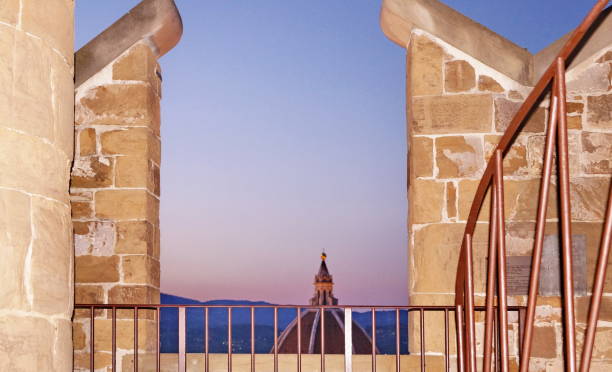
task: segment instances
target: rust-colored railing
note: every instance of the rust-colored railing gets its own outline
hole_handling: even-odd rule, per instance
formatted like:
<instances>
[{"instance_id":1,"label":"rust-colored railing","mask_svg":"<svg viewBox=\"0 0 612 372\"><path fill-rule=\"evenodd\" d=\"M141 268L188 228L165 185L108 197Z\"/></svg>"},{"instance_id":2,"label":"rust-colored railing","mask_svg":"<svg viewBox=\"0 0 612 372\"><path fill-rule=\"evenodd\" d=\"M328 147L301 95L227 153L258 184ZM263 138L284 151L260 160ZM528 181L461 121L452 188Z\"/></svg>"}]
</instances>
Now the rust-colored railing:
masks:
<instances>
[{"instance_id":1,"label":"rust-colored railing","mask_svg":"<svg viewBox=\"0 0 612 372\"><path fill-rule=\"evenodd\" d=\"M273 358L273 371L279 371L279 309L293 309L296 313L297 340L296 371L302 372L302 355L308 353L302 351L301 344L302 316L298 316L309 310L322 312L334 310L344 312L344 324L350 324L354 312L371 312L371 372L377 372L377 355L382 355L378 349L376 336L377 330L376 317L381 311L395 312L395 372L401 372L401 355L409 355L419 359L420 371L425 372L427 367L427 357L443 357L444 371L452 371L451 360L454 356L451 350L454 330L450 325L451 315L458 319L455 306L330 306L265 305L200 305L98 304L76 304L75 309L89 327L88 347L89 369L95 371L96 357L101 352L111 353L111 371L117 371L118 339L122 337L133 338L133 349L127 351L133 354L134 370L160 371L162 367L161 358L160 309L178 309L178 361L176 366L180 372L187 371L187 324L186 309L201 309L204 315L203 336L204 372L212 370L210 360L211 351L209 347L211 338L209 316L209 309L227 309L227 371L232 372L233 347L232 342L232 310L247 308L250 312L250 372L256 372L256 352L255 309L273 309L274 339L272 350ZM425 314L441 314L443 324L435 324L436 330L430 337L439 337L440 328L444 333L444 343L443 350L431 351L426 347L427 329ZM154 350L143 350L138 331L140 322L154 322L155 335L148 334L144 337L155 337ZM352 327L344 327L344 372L352 372L353 349ZM110 332L111 350L95 350L100 336L107 340L109 335L99 334L110 330L97 331L95 325L97 321L110 319L111 323ZM412 321L407 323L405 330L409 343L413 343L406 352L402 353L400 346L400 311L412 314ZM133 330L129 336L123 332L119 336L117 329L117 312L122 312L120 319L125 321L126 311L133 322ZM325 372L326 364L325 337L326 327L321 322L320 331L321 348L320 353L320 371ZM509 306L506 310L518 313L524 311L524 306ZM139 354L149 356L146 362L139 360ZM478 312L484 312L486 307L480 306L473 309ZM154 314L142 318L142 313L148 311ZM409 353L410 348L416 349ZM325 317L319 317L323 322Z\"/></svg>"},{"instance_id":2,"label":"rust-colored railing","mask_svg":"<svg viewBox=\"0 0 612 372\"><path fill-rule=\"evenodd\" d=\"M457 314L458 371L473 372L477 370L475 323L473 253L472 242L478 217L487 191L491 190L484 340L483 372L491 372L494 343L500 359L496 369L506 372L509 368L507 285L504 213L504 189L503 158L521 129L528 114L535 108L546 93L551 92L542 174L540 186L524 331L520 338L520 372L528 371L533 339L534 321L541 261L555 145L557 150L560 206L564 342L564 357L567 371L576 372L576 341L572 262L571 223L571 211L565 76L566 63L607 4L609 0L599 0L571 36L520 107L500 140L487 165L474 197L461 245L460 256L456 278L455 299ZM612 234L612 189L607 204L607 210L598 258L584 344L579 372L585 372L589 370L604 284ZM498 322L495 321L494 303L498 303L497 312ZM498 339L494 342L494 330Z\"/></svg>"}]
</instances>

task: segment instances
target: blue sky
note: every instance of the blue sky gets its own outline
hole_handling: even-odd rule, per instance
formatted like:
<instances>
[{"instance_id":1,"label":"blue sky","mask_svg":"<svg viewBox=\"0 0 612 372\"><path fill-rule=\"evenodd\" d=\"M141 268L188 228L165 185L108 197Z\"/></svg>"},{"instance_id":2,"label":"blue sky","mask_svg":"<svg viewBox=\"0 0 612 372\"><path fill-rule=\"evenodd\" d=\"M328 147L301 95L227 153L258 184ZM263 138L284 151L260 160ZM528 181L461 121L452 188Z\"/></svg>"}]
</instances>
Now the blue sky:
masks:
<instances>
[{"instance_id":1,"label":"blue sky","mask_svg":"<svg viewBox=\"0 0 612 372\"><path fill-rule=\"evenodd\" d=\"M312 292L312 280L318 266L320 250L328 251L330 268L336 282L336 294L344 304L405 304L407 300L406 161L405 98L405 51L385 38L378 24L380 1L368 0L302 1L240 1L176 0L184 21L184 35L178 46L160 60L164 78L162 109L162 193L161 216L162 242L162 291L198 299L238 298L285 303L305 303ZM447 4L533 52L538 51L574 27L592 4L588 1L525 1L445 0ZM80 47L139 2L135 0L76 1L76 48Z\"/></svg>"}]
</instances>

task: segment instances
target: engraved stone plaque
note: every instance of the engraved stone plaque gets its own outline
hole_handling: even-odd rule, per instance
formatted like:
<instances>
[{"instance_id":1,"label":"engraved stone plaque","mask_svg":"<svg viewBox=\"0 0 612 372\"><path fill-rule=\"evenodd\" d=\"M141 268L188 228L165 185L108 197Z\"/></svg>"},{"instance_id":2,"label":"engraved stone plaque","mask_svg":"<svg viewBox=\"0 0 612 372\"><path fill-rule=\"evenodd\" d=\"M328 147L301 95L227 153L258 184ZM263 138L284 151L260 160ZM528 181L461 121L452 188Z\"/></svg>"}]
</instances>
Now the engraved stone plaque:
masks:
<instances>
[{"instance_id":1,"label":"engraved stone plaque","mask_svg":"<svg viewBox=\"0 0 612 372\"><path fill-rule=\"evenodd\" d=\"M559 296L561 293L562 284L561 269L562 265L560 253L561 248L558 235L546 235L544 241L539 288L539 294L546 296ZM587 284L586 281L586 235L572 235L572 251L574 292L576 296L581 296L586 295Z\"/></svg>"},{"instance_id":2,"label":"engraved stone plaque","mask_svg":"<svg viewBox=\"0 0 612 372\"><path fill-rule=\"evenodd\" d=\"M562 288L560 246L558 235L547 235L544 240L539 285L539 295L548 296L560 296ZM531 268L531 256L509 256L507 259L507 295L528 295L529 280ZM585 296L587 291L586 270L586 235L572 235L572 242L574 292L576 296Z\"/></svg>"},{"instance_id":3,"label":"engraved stone plaque","mask_svg":"<svg viewBox=\"0 0 612 372\"><path fill-rule=\"evenodd\" d=\"M528 292L531 264L531 256L508 256L506 263L507 270L506 274L507 280L507 295L526 295Z\"/></svg>"}]
</instances>

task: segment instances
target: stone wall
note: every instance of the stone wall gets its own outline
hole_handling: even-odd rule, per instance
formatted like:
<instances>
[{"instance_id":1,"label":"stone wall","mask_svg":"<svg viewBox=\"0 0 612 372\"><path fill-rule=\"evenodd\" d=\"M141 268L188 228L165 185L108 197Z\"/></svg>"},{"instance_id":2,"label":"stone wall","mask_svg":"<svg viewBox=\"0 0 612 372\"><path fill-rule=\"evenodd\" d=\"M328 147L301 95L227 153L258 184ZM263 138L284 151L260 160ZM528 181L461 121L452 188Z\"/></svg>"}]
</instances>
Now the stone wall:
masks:
<instances>
[{"instance_id":1,"label":"stone wall","mask_svg":"<svg viewBox=\"0 0 612 372\"><path fill-rule=\"evenodd\" d=\"M123 303L136 304L159 303L160 266L159 261L159 225L160 119L161 75L156 55L146 43L137 43L76 89L75 156L70 189L74 230L75 262L75 301L80 304L103 303ZM89 324L88 311L77 310L74 324L76 369L89 367ZM111 347L110 338L110 312L97 314L96 322L96 368L109 364ZM122 355L133 349L133 336L124 334L133 332L133 311L118 311L119 349L118 359L121 363ZM155 330L153 322L141 321L140 346L145 351L154 349L153 336L146 334ZM140 311L139 318L151 318L152 314Z\"/></svg>"},{"instance_id":2,"label":"stone wall","mask_svg":"<svg viewBox=\"0 0 612 372\"><path fill-rule=\"evenodd\" d=\"M397 20L402 15L409 15L410 4L423 2L388 0L383 6L383 29L392 40L405 42L407 53L407 78L409 241L409 295L412 304L453 304L458 255L466 222L477 185L496 144L531 87L516 71L533 71L533 58L524 59L525 68L521 69L496 61L495 68L482 62L484 56L498 55L500 59L515 55L510 41L501 41L483 28L472 32L473 22L448 8L439 11L434 4L427 11L442 17L423 24L429 31L416 27L417 18ZM586 57L580 54L580 63L572 65L568 71L568 114L573 236L585 243L587 288L591 288L611 174L612 96L610 89L612 44ZM547 116L548 99L544 99L530 115L504 160L506 235L508 256L531 256ZM562 370L563 339L560 296L546 295L539 298L536 319L535 339L530 371ZM484 305L490 198L486 196L474 237L474 259L476 304ZM612 333L610 311L603 310L595 348L593 369L607 369L612 362L612 346L608 341ZM578 348L580 352L590 292L576 295ZM546 232L547 238L554 238L558 235L557 198L551 192ZM515 365L519 347L517 317L513 314L510 335L511 363ZM477 352L482 356L482 317L477 317ZM428 332L438 327L437 334L441 335L441 317L426 320ZM426 342L426 352L434 354L443 351L441 342ZM418 352L418 318L413 323L412 350ZM467 32L456 38L446 32L447 23ZM608 278L603 306L604 310L612 295L612 280ZM526 296L515 295L509 298L510 305L526 305ZM468 34L482 46L477 52L465 40ZM552 180L556 186L556 171Z\"/></svg>"},{"instance_id":3,"label":"stone wall","mask_svg":"<svg viewBox=\"0 0 612 372\"><path fill-rule=\"evenodd\" d=\"M69 371L71 367L71 320L73 301L73 281L72 228L68 190L70 164L73 156L73 0L47 0L43 2L31 0L10 0L0 2L0 285L0 371Z\"/></svg>"}]
</instances>

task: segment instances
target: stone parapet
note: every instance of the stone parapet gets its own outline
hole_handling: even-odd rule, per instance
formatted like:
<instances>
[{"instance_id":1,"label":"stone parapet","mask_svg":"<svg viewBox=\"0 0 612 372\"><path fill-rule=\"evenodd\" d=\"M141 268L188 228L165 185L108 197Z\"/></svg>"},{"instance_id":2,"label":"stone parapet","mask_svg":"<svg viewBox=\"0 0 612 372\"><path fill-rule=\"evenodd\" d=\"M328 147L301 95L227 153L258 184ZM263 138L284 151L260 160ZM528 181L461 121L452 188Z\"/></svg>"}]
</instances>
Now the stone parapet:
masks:
<instances>
[{"instance_id":1,"label":"stone parapet","mask_svg":"<svg viewBox=\"0 0 612 372\"><path fill-rule=\"evenodd\" d=\"M534 58L527 52L518 51L515 45L436 1L402 0L383 0L381 26L389 38L407 49L407 98L409 234L409 298L413 305L453 305L458 255L467 219L476 188L494 148L538 76L529 75L536 64L549 63L559 46L555 44ZM584 244L587 288L591 288L611 175L610 162L612 151L608 144L612 133L612 40L608 28L608 10L567 72L569 141L573 235ZM508 256L531 256L545 133L548 116L548 97L544 97L529 115L503 161L507 251ZM561 306L559 296L540 296L536 313L535 346L531 363L534 371L555 370L563 360ZM476 305L483 305L485 292L490 197L486 196L473 239ZM604 339L611 330L605 323L598 330L594 365L607 366L612 365L612 350ZM559 232L557 196L550 193L546 236L554 239ZM582 338L589 293L577 293L575 301L582 309L577 323L578 335ZM519 343L516 320L511 317L510 356L516 364ZM411 320L411 351L418 352L418 317ZM477 318L478 352L482 356L483 319ZM526 296L512 295L509 300L510 305L526 305ZM428 333L434 332L443 322L439 319L426 322ZM442 344L429 345L426 351L441 352ZM604 297L612 294L612 278L606 284ZM552 181L556 185L556 170Z\"/></svg>"},{"instance_id":2,"label":"stone parapet","mask_svg":"<svg viewBox=\"0 0 612 372\"><path fill-rule=\"evenodd\" d=\"M74 131L75 141L75 159L71 175L70 197L74 227L75 267L75 299L76 303L151 304L159 303L160 271L160 240L159 217L161 148L160 127L161 73L158 58L170 50L179 41L183 26L173 0L145 0L76 53L76 78ZM73 327L75 341L74 370L89 370L89 347L93 341L95 348L95 369L105 368L111 365L111 311L100 311L95 314L95 341L91 339L89 312L80 310L75 313ZM133 357L128 363L125 357L133 352L133 311L119 310L117 314L117 367L121 370L133 369ZM154 311L140 310L139 315L139 355L146 360L155 349L156 331Z\"/></svg>"}]
</instances>

